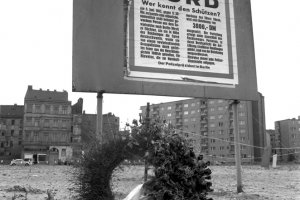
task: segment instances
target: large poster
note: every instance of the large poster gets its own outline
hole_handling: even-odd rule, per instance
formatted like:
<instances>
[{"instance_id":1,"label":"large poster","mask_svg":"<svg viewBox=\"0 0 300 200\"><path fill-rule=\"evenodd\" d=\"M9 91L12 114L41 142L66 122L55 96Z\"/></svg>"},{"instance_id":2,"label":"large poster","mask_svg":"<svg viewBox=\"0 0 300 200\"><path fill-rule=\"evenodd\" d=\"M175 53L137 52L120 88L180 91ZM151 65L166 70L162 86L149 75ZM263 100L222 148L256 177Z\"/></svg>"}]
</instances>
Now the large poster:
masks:
<instances>
[{"instance_id":1,"label":"large poster","mask_svg":"<svg viewBox=\"0 0 300 200\"><path fill-rule=\"evenodd\" d=\"M225 84L233 85L238 84L238 77L236 55L234 16L233 5L232 0L133 0L133 7L134 22L133 29L134 38L131 42L132 46L130 54L133 62L131 63L129 76L133 77L154 79L183 81L191 81L195 82Z\"/></svg>"}]
</instances>

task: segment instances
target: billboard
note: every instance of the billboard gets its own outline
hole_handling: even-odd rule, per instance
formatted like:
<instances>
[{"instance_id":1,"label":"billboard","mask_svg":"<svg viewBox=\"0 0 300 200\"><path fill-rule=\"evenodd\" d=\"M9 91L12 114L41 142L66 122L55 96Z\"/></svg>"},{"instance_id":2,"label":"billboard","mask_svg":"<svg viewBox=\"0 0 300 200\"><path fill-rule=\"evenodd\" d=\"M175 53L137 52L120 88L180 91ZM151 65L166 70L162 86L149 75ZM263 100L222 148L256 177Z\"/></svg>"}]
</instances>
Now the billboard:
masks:
<instances>
[{"instance_id":1,"label":"billboard","mask_svg":"<svg viewBox=\"0 0 300 200\"><path fill-rule=\"evenodd\" d=\"M229 84L233 85L238 84L238 80L235 37L235 24L226 19L234 21L233 0L195 1L141 0L133 2L133 21L131 31L133 35L133 39L130 58L134 58L128 74L131 77L185 81L190 80L212 83Z\"/></svg>"},{"instance_id":2,"label":"billboard","mask_svg":"<svg viewBox=\"0 0 300 200\"><path fill-rule=\"evenodd\" d=\"M255 63L250 0L118 0L114 1L108 0L74 0L73 7L73 92L97 92L102 91L110 93L158 95L167 96L216 98L250 100L257 100L257 89Z\"/></svg>"}]
</instances>

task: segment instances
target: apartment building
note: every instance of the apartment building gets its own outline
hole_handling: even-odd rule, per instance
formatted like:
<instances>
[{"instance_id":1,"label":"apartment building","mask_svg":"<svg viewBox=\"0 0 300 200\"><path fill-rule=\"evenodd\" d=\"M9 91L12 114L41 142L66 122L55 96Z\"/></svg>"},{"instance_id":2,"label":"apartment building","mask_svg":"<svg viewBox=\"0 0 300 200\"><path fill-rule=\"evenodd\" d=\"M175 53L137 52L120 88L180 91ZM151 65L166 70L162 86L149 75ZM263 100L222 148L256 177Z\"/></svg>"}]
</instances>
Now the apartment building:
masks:
<instances>
[{"instance_id":1,"label":"apartment building","mask_svg":"<svg viewBox=\"0 0 300 200\"><path fill-rule=\"evenodd\" d=\"M208 160L215 161L219 161L234 162L234 143L233 120L233 111L230 105L231 101L219 99L188 99L179 101L156 104L152 104L150 107L150 118L159 118L172 125L181 133L191 140L195 151L198 155L200 153L205 155ZM264 121L264 109L260 110L256 110L261 106L253 106L254 103L249 101L241 101L238 105L238 122L240 137L240 142L248 145L264 147L265 128ZM262 151L255 152L255 148L243 145L242 144L241 149L242 162L249 162L258 161L262 156ZM143 119L146 115L146 106L142 106L141 109ZM260 136L254 140L254 135ZM260 94L261 101L263 101L263 96Z\"/></svg>"},{"instance_id":2,"label":"apartment building","mask_svg":"<svg viewBox=\"0 0 300 200\"><path fill-rule=\"evenodd\" d=\"M22 140L23 124L24 106L16 105L0 105L0 161L4 162L8 162L12 159L21 158L22 146Z\"/></svg>"},{"instance_id":3,"label":"apartment building","mask_svg":"<svg viewBox=\"0 0 300 200\"><path fill-rule=\"evenodd\" d=\"M300 117L299 115L298 119L292 118L294 119L289 119L277 121L275 123L275 132L274 136L275 140L274 144L276 149L272 150L279 156L278 160L281 161L285 162L289 161L300 160Z\"/></svg>"},{"instance_id":4,"label":"apartment building","mask_svg":"<svg viewBox=\"0 0 300 200\"><path fill-rule=\"evenodd\" d=\"M32 86L28 86L24 102L24 115L23 154L23 158L32 158L35 163L45 163L54 164L60 161L64 162L71 159L72 155L72 149L70 145L71 141L71 126L72 122L71 103L68 99L68 94L66 91L60 92L55 90L53 91L38 89L40 90L34 90Z\"/></svg>"}]
</instances>

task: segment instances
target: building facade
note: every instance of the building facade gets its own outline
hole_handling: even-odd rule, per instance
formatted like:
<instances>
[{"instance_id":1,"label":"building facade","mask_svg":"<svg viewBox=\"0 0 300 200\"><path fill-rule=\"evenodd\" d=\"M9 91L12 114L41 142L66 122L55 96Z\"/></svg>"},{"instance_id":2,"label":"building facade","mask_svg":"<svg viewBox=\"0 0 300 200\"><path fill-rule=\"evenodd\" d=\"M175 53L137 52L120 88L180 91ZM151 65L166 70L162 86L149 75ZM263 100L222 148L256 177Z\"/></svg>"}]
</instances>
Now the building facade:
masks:
<instances>
[{"instance_id":1,"label":"building facade","mask_svg":"<svg viewBox=\"0 0 300 200\"><path fill-rule=\"evenodd\" d=\"M297 118L299 119L292 118L294 119L289 119L278 121L275 122L275 132L274 136L275 140L273 150L279 157L278 160L284 162L298 160L299 162L300 158L300 155L299 157L300 151L300 117Z\"/></svg>"},{"instance_id":2,"label":"building facade","mask_svg":"<svg viewBox=\"0 0 300 200\"><path fill-rule=\"evenodd\" d=\"M230 105L231 101L219 99L200 99L198 98L158 104L154 104L150 106L150 118L160 118L175 127L177 131L181 133L191 140L195 151L197 154L201 153L208 159L212 161L217 161L234 162L235 149L234 148L233 115L233 111ZM255 161L255 158L259 158L262 156L259 151L256 155L254 148L249 146L257 146L264 147L264 141L262 141L265 133L264 118L264 109L256 112L252 111L259 107L254 107L252 102L248 101L241 101L238 105L238 122L240 137L240 142L247 145L241 145L241 154L243 162L251 162ZM142 106L141 109L143 119L146 115L146 106ZM262 136L255 141L254 140L254 136L257 135ZM253 114L258 114L259 112L263 117L254 116ZM259 122L254 120L262 120ZM255 127L259 125L262 127Z\"/></svg>"},{"instance_id":3,"label":"building facade","mask_svg":"<svg viewBox=\"0 0 300 200\"><path fill-rule=\"evenodd\" d=\"M70 160L72 158L71 137L71 126L72 122L71 103L68 99L68 93L65 91L61 92L38 89L40 90L35 90L29 85L25 96L24 107L24 120L23 143L23 158L32 158L35 163L46 163L53 164Z\"/></svg>"},{"instance_id":4,"label":"building facade","mask_svg":"<svg viewBox=\"0 0 300 200\"><path fill-rule=\"evenodd\" d=\"M24 106L20 106L15 104L16 105L1 105L0 108L0 161L5 162L7 162L13 159L21 158L22 146L22 140L23 124L24 110Z\"/></svg>"}]
</instances>

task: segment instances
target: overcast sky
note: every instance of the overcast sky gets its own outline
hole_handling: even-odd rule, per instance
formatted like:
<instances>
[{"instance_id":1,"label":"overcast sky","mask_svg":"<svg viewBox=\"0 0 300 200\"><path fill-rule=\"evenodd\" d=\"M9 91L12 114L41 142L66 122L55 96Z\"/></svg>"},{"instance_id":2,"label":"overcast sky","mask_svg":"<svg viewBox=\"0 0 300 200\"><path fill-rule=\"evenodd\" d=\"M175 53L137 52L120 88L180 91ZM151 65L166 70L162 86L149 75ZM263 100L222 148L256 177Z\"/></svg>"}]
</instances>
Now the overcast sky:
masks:
<instances>
[{"instance_id":1,"label":"overcast sky","mask_svg":"<svg viewBox=\"0 0 300 200\"><path fill-rule=\"evenodd\" d=\"M32 85L34 89L68 90L70 99L74 104L80 96L84 99L84 108L87 113L96 114L96 94L82 93L71 93L72 73L72 0L0 0L0 105L10 105L16 103L20 105L24 104L24 98L28 85ZM300 98L299 85L300 67L299 63L300 55L300 0L283 1L275 0L252 0L252 11L258 84L258 89L265 97L266 125L268 129L274 129L274 121L290 118L297 118L300 113ZM104 113L111 112L120 117L122 123L131 122L133 118L138 118L139 107L148 103L157 103L177 100L182 98L130 95L104 94Z\"/></svg>"}]
</instances>

